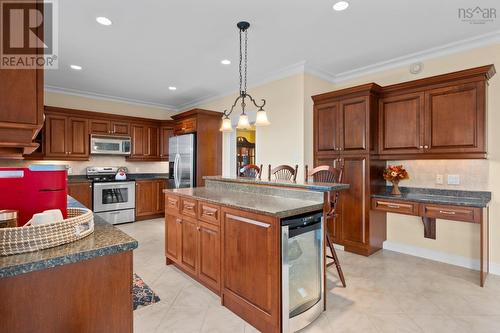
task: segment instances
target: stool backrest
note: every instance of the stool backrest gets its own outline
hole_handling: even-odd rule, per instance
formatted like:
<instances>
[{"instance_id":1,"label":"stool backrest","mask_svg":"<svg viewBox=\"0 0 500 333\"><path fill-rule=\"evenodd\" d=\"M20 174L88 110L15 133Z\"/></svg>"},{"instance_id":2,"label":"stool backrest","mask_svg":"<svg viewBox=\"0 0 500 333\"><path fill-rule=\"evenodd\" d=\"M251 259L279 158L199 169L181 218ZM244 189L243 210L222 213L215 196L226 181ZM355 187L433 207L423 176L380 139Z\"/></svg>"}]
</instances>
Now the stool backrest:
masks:
<instances>
[{"instance_id":1,"label":"stool backrest","mask_svg":"<svg viewBox=\"0 0 500 333\"><path fill-rule=\"evenodd\" d=\"M259 166L253 164L249 164L244 166L239 170L239 176L242 177L261 179L262 167L263 167L261 163L260 168Z\"/></svg>"},{"instance_id":2,"label":"stool backrest","mask_svg":"<svg viewBox=\"0 0 500 333\"><path fill-rule=\"evenodd\" d=\"M296 181L298 170L298 165L295 165L295 168L292 167L287 165L280 165L272 169L270 164L268 167L268 178L269 182L272 178L272 176L273 176L275 180L283 180Z\"/></svg>"}]
</instances>

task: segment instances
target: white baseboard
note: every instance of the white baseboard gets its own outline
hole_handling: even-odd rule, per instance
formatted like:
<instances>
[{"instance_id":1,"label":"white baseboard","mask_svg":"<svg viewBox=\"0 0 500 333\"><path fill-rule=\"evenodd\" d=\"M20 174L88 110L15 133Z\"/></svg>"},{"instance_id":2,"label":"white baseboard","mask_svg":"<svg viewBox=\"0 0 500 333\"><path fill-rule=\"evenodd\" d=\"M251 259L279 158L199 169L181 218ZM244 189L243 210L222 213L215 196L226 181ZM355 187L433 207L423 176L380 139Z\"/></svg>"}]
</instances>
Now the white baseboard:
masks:
<instances>
[{"instance_id":1,"label":"white baseboard","mask_svg":"<svg viewBox=\"0 0 500 333\"><path fill-rule=\"evenodd\" d=\"M455 255L414 246L388 241L383 242L383 248L392 251L402 253L436 261L458 266L475 270L479 270L480 264L478 259L472 259L467 257ZM490 262L489 274L500 275L500 264Z\"/></svg>"}]
</instances>

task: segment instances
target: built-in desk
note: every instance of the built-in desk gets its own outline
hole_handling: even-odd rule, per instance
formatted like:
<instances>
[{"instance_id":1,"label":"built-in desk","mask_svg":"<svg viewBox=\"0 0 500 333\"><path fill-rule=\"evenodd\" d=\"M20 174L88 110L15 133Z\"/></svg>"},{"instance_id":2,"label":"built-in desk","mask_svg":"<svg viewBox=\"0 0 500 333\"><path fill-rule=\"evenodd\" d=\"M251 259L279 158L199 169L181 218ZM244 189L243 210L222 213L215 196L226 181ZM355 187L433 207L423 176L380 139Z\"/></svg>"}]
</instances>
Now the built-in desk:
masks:
<instances>
[{"instance_id":1,"label":"built-in desk","mask_svg":"<svg viewBox=\"0 0 500 333\"><path fill-rule=\"evenodd\" d=\"M480 285L483 286L489 270L489 210L488 205L491 199L491 193L479 191L464 191L435 189L413 188L401 188L402 195L394 195L390 194L392 188L388 187L380 192L372 195L371 208L375 210L394 213L417 216L421 216L424 227L424 237L432 239L436 239L436 219L443 219L461 222L476 223L480 225Z\"/></svg>"}]
</instances>

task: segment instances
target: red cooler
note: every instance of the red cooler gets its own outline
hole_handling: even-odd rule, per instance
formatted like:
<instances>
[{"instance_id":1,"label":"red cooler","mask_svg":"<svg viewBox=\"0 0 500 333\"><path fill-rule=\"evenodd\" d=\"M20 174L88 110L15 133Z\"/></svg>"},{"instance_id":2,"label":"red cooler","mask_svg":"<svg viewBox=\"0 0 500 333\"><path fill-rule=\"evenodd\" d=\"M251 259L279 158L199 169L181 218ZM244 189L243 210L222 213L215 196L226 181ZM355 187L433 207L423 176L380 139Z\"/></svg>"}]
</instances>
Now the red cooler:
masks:
<instances>
[{"instance_id":1,"label":"red cooler","mask_svg":"<svg viewBox=\"0 0 500 333\"><path fill-rule=\"evenodd\" d=\"M0 209L10 209L18 211L18 227L27 223L35 213L39 213L51 209L60 209L64 217L67 218L67 171L65 166L61 165L32 165L27 168L0 168Z\"/></svg>"}]
</instances>

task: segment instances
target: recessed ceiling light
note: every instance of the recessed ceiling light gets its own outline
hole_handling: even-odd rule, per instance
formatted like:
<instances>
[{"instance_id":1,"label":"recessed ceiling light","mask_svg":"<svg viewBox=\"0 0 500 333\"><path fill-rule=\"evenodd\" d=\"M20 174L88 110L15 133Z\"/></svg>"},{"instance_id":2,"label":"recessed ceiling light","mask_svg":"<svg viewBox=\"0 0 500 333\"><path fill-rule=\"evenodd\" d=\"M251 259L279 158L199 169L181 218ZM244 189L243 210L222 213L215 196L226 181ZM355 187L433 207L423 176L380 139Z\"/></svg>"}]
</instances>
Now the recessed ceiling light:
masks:
<instances>
[{"instance_id":1,"label":"recessed ceiling light","mask_svg":"<svg viewBox=\"0 0 500 333\"><path fill-rule=\"evenodd\" d=\"M230 65L231 63L231 61L227 59L223 59L222 61L221 59L221 64L226 65Z\"/></svg>"},{"instance_id":2,"label":"recessed ceiling light","mask_svg":"<svg viewBox=\"0 0 500 333\"><path fill-rule=\"evenodd\" d=\"M178 89L174 86L169 86L168 89L172 91L174 91Z\"/></svg>"},{"instance_id":3,"label":"recessed ceiling light","mask_svg":"<svg viewBox=\"0 0 500 333\"><path fill-rule=\"evenodd\" d=\"M333 6L333 9L337 11L342 11L348 8L349 7L349 3L346 1L338 1L340 2L336 2Z\"/></svg>"},{"instance_id":4,"label":"recessed ceiling light","mask_svg":"<svg viewBox=\"0 0 500 333\"><path fill-rule=\"evenodd\" d=\"M112 21L109 18L101 16L102 17L97 17L96 20L99 24L103 25L108 26L112 25Z\"/></svg>"},{"instance_id":5,"label":"recessed ceiling light","mask_svg":"<svg viewBox=\"0 0 500 333\"><path fill-rule=\"evenodd\" d=\"M70 68L74 70L82 70L82 66L76 65L70 65Z\"/></svg>"}]
</instances>

